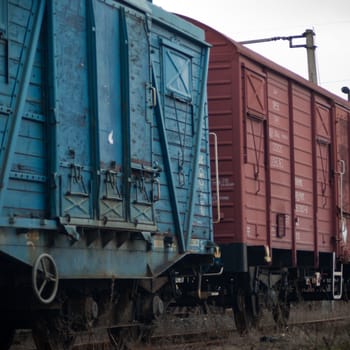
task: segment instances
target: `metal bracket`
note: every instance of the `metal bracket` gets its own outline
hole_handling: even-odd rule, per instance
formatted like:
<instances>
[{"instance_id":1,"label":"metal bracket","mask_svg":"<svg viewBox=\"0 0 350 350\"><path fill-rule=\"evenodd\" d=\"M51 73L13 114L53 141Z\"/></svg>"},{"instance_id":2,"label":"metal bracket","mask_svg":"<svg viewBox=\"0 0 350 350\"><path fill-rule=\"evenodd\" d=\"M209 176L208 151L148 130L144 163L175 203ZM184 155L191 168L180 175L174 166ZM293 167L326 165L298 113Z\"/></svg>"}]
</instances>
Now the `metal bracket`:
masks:
<instances>
[{"instance_id":1,"label":"metal bracket","mask_svg":"<svg viewBox=\"0 0 350 350\"><path fill-rule=\"evenodd\" d=\"M71 164L71 172L69 176L70 179L69 184L69 189L66 194L69 195L74 195L86 197L90 197L86 189L83 176L82 174L83 166L74 164ZM74 184L75 184L79 186L83 192L76 192L72 191L73 185Z\"/></svg>"},{"instance_id":2,"label":"metal bracket","mask_svg":"<svg viewBox=\"0 0 350 350\"><path fill-rule=\"evenodd\" d=\"M332 273L332 291L333 299L335 300L339 300L342 298L343 284L343 264L340 264L340 270L336 271L336 257L335 252L333 252L333 256ZM336 291L336 286L338 286L338 288Z\"/></svg>"},{"instance_id":3,"label":"metal bracket","mask_svg":"<svg viewBox=\"0 0 350 350\"><path fill-rule=\"evenodd\" d=\"M139 168L141 169L133 168L133 174L132 172L131 182L135 189L135 193L136 197L134 203L138 204L149 205L160 200L161 198L161 186L160 182L157 178L161 170L157 168Z\"/></svg>"},{"instance_id":4,"label":"metal bracket","mask_svg":"<svg viewBox=\"0 0 350 350\"><path fill-rule=\"evenodd\" d=\"M71 225L63 225L63 227L67 235L74 241L78 241L80 238L80 234L77 232L76 227L77 226Z\"/></svg>"},{"instance_id":5,"label":"metal bracket","mask_svg":"<svg viewBox=\"0 0 350 350\"><path fill-rule=\"evenodd\" d=\"M103 199L113 200L118 201L122 201L123 199L121 191L118 186L118 179L121 175L121 173L115 171L109 170L108 169L105 173L105 177L104 181L105 185L105 193L103 197ZM108 189L110 188L111 190Z\"/></svg>"}]
</instances>

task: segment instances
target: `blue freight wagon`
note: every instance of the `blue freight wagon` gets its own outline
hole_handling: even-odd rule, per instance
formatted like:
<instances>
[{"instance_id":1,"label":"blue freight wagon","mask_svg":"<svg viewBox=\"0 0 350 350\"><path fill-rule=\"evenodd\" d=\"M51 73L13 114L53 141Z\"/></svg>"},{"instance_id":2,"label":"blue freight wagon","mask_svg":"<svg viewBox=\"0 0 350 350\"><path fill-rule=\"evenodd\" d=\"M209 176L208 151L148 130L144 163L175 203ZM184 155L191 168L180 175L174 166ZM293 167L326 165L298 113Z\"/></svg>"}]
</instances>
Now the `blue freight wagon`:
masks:
<instances>
[{"instance_id":1,"label":"blue freight wagon","mask_svg":"<svg viewBox=\"0 0 350 350\"><path fill-rule=\"evenodd\" d=\"M168 300L185 295L201 296L201 277L215 252L212 227L206 87L209 48L200 29L144 0L0 0L0 331L0 348L8 348L15 328L32 328L38 349L69 349L74 339L73 330L85 329L89 325L109 326L116 340L119 333L112 325L128 322L149 320L162 313Z\"/></svg>"}]
</instances>

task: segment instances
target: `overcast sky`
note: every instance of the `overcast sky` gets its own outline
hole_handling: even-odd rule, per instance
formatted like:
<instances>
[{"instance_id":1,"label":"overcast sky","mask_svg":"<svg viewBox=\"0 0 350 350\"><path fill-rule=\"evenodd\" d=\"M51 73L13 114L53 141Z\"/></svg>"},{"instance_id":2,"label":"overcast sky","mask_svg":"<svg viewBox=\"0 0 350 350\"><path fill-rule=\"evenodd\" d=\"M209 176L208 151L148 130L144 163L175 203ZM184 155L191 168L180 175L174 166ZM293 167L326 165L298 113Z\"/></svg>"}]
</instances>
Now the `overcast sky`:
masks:
<instances>
[{"instance_id":1,"label":"overcast sky","mask_svg":"<svg viewBox=\"0 0 350 350\"><path fill-rule=\"evenodd\" d=\"M196 19L209 25L237 41L283 36L302 35L306 29L312 29L315 33L316 55L319 85L346 99L346 95L341 92L341 86L350 86L350 0L215 0L153 0L153 3L171 12L179 13ZM308 79L306 48L289 48L289 41L275 41L269 43L246 45L251 49L258 52L266 57ZM294 43L305 44L305 40L300 39Z\"/></svg>"}]
</instances>

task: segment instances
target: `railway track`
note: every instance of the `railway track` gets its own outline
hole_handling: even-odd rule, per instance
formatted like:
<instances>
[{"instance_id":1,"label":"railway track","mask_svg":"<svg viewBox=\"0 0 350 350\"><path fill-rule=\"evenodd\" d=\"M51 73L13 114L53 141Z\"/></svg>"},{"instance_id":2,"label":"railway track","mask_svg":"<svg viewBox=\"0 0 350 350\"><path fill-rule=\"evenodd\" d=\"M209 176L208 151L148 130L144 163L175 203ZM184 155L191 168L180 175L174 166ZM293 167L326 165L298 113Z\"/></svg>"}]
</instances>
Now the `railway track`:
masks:
<instances>
[{"instance_id":1,"label":"railway track","mask_svg":"<svg viewBox=\"0 0 350 350\"><path fill-rule=\"evenodd\" d=\"M216 350L220 349L235 350L297 349L308 349L312 346L317 345L317 349L332 350L344 350L350 348L350 331L348 331L350 324L350 303L309 303L292 307L288 328L278 329L268 313L264 313L261 325L258 330L253 330L245 336L240 336L234 326L231 312L211 314L196 314L183 317L168 317L157 324L152 336L144 338L145 334L139 333L139 338L137 342L123 343L131 350L156 350L199 349ZM96 330L92 332L85 332L78 335L75 342L74 350L109 350L114 349L105 330ZM9 350L36 350L29 331L17 332L15 344Z\"/></svg>"}]
</instances>

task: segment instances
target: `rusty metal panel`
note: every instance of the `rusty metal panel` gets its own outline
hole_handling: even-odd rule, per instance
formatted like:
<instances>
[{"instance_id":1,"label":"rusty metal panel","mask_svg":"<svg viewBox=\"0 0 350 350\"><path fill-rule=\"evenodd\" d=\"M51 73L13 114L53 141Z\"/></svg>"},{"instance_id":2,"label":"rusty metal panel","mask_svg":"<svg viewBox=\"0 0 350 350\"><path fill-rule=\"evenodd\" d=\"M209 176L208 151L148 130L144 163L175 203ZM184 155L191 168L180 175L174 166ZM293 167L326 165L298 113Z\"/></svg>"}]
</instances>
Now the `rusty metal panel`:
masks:
<instances>
[{"instance_id":1,"label":"rusty metal panel","mask_svg":"<svg viewBox=\"0 0 350 350\"><path fill-rule=\"evenodd\" d=\"M270 202L271 248L291 249L292 242L291 219L291 181L290 146L290 132L288 86L287 80L269 73L268 78L268 99L269 121L269 179Z\"/></svg>"},{"instance_id":2,"label":"rusty metal panel","mask_svg":"<svg viewBox=\"0 0 350 350\"><path fill-rule=\"evenodd\" d=\"M220 223L216 223L215 238L216 242L221 243L236 241L240 242L242 239L240 234L241 230L236 226L240 224L238 218L238 198L237 190L239 190L237 184L239 164L235 163L240 159L235 157L235 147L237 147L234 126L236 122L233 117L235 105L233 101L235 83L232 78L233 72L232 56L226 51L231 47L224 44L225 42L216 37L211 38L216 41L219 49L210 55L210 67L208 79L208 87L209 121L210 131L216 133L218 140L219 176L220 204L220 212L218 212L217 196L213 195L213 215L214 219L220 217ZM216 184L214 160L212 156L211 171L213 193L216 193ZM213 145L211 141L211 155L215 154L214 153ZM215 36L215 32L209 34Z\"/></svg>"},{"instance_id":3,"label":"rusty metal panel","mask_svg":"<svg viewBox=\"0 0 350 350\"><path fill-rule=\"evenodd\" d=\"M294 148L295 194L295 220L296 228L295 237L297 250L313 250L314 244L314 223L313 178L312 130L311 103L310 104L311 97L308 91L294 86L293 91L293 96Z\"/></svg>"},{"instance_id":4,"label":"rusty metal panel","mask_svg":"<svg viewBox=\"0 0 350 350\"><path fill-rule=\"evenodd\" d=\"M333 214L332 207L332 192L330 174L330 144L321 142L317 139L316 143L317 163L317 204L318 208L317 213L317 219L319 240L319 246L320 250L331 251L332 248L331 241L333 234L332 225L333 221L332 214Z\"/></svg>"},{"instance_id":5,"label":"rusty metal panel","mask_svg":"<svg viewBox=\"0 0 350 350\"><path fill-rule=\"evenodd\" d=\"M316 154L317 188L317 221L318 249L321 251L331 252L333 248L332 236L334 235L333 228L333 211L332 202L333 188L331 180L331 112L330 107L316 102L315 105L316 132L315 149Z\"/></svg>"},{"instance_id":6,"label":"rusty metal panel","mask_svg":"<svg viewBox=\"0 0 350 350\"><path fill-rule=\"evenodd\" d=\"M335 117L336 115L336 167L335 178L337 190L336 205L338 214L337 217L337 240L338 244L337 251L341 259L345 262L350 262L350 241L349 237L350 227L350 179L349 175L350 167L350 112L336 106Z\"/></svg>"},{"instance_id":7,"label":"rusty metal panel","mask_svg":"<svg viewBox=\"0 0 350 350\"><path fill-rule=\"evenodd\" d=\"M328 141L329 142L331 138L331 127L330 123L331 119L330 110L330 106L324 105L319 102L316 102L315 105L316 130L316 135L318 139L323 139Z\"/></svg>"},{"instance_id":8,"label":"rusty metal panel","mask_svg":"<svg viewBox=\"0 0 350 350\"><path fill-rule=\"evenodd\" d=\"M267 219L266 196L266 174L265 170L266 148L266 121L249 115L246 118L246 162L244 165L244 184L242 188L246 201L246 209L245 213L246 219L246 233L247 241L256 245L265 244L267 239Z\"/></svg>"},{"instance_id":9,"label":"rusty metal panel","mask_svg":"<svg viewBox=\"0 0 350 350\"><path fill-rule=\"evenodd\" d=\"M259 67L250 66L250 70L244 65L242 71L242 82L244 94L242 104L244 127L244 170L241 190L245 200L244 225L242 234L249 245L265 245L268 239L267 212L266 174L267 124L266 120L267 104L266 100L267 88L265 75L259 74Z\"/></svg>"},{"instance_id":10,"label":"rusty metal panel","mask_svg":"<svg viewBox=\"0 0 350 350\"><path fill-rule=\"evenodd\" d=\"M266 105L266 81L265 77L254 72L248 69L245 69L244 72L246 100L247 108L247 112L250 113L257 114L263 117L266 115L267 108Z\"/></svg>"}]
</instances>

